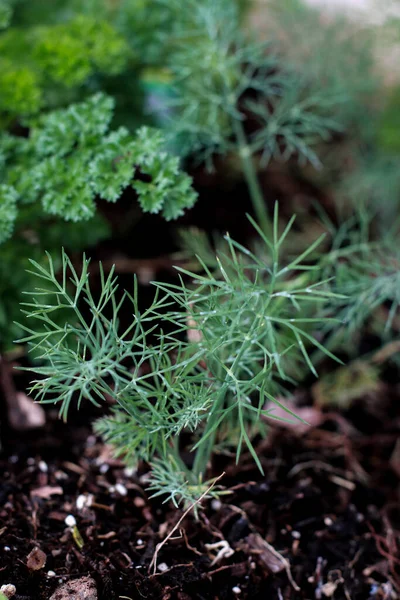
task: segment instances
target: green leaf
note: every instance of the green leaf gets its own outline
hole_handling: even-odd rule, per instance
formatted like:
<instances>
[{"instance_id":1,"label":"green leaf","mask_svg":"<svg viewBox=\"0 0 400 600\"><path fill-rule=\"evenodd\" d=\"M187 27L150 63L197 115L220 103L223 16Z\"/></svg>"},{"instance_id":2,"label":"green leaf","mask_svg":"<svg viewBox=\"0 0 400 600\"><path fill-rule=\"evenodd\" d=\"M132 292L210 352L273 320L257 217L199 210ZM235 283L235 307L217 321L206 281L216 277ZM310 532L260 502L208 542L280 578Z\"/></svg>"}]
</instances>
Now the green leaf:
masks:
<instances>
[{"instance_id":1,"label":"green leaf","mask_svg":"<svg viewBox=\"0 0 400 600\"><path fill-rule=\"evenodd\" d=\"M5 184L0 184L0 244L11 237L17 215L17 205L18 195L14 188Z\"/></svg>"}]
</instances>

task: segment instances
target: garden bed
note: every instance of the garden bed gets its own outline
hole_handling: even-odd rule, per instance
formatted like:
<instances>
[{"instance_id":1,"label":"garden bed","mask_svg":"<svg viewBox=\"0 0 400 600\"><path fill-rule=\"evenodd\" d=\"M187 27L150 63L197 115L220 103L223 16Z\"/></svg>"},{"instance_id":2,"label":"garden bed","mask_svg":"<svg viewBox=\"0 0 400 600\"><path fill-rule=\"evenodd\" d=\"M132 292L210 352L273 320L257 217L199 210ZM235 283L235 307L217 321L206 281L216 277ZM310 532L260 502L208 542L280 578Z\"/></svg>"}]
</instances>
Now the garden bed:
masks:
<instances>
[{"instance_id":1,"label":"garden bed","mask_svg":"<svg viewBox=\"0 0 400 600\"><path fill-rule=\"evenodd\" d=\"M217 457L214 464L215 475L226 470L222 483L230 493L219 500L206 501L197 521L190 513L158 554L155 574L149 567L157 548L183 515L170 505L149 499L146 490L146 469L133 474L119 461L112 458L109 449L93 436L81 415L75 415L68 425L61 424L51 410L45 430L20 438L11 432L6 436L1 468L3 474L0 519L2 558L0 570L1 582L15 584L17 592L15 599L48 599L61 584L89 576L95 581L99 600L116 599L120 597L166 599L295 598L378 599L398 597L399 574L398 541L395 531L400 519L398 496L400 469L399 445L400 417L397 392L393 390L392 421L368 417L368 411L355 422L337 414L326 414L320 426L299 432L276 428L265 442L259 444L257 451L265 471L265 477L260 475L250 457L244 455L236 468L231 457ZM28 554L37 547L45 554L46 562L36 570L29 568ZM71 526L71 515L76 519L77 532Z\"/></svg>"},{"instance_id":2,"label":"garden bed","mask_svg":"<svg viewBox=\"0 0 400 600\"><path fill-rule=\"evenodd\" d=\"M278 16L264 48L247 35L248 2L228 0L191 1L184 15L179 0L140 2L131 15L132 3L94 3L80 14L49 2L47 18L7 0L0 41L10 56L3 79L10 92L2 109L0 227L0 551L0 600L237 599L266 600L395 600L400 598L400 417L399 352L400 307L398 90L384 90L375 73L372 31L360 32L360 39L340 21L331 23L294 0ZM22 71L31 89L14 95ZM32 58L26 62L25 44L32 45Z\"/></svg>"}]
</instances>

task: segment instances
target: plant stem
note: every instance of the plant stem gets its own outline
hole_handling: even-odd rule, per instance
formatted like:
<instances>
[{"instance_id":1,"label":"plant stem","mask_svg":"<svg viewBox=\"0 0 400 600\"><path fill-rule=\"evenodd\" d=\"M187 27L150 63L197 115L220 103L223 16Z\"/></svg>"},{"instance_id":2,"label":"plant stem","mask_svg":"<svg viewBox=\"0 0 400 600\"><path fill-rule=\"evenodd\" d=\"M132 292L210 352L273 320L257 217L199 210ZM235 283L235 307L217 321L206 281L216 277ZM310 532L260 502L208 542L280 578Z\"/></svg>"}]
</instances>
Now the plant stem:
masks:
<instances>
[{"instance_id":1,"label":"plant stem","mask_svg":"<svg viewBox=\"0 0 400 600\"><path fill-rule=\"evenodd\" d=\"M206 473L207 465L213 452L214 445L216 434L215 430L207 439L204 443L200 444L196 452L196 453L192 469L192 472L196 478Z\"/></svg>"},{"instance_id":2,"label":"plant stem","mask_svg":"<svg viewBox=\"0 0 400 600\"><path fill-rule=\"evenodd\" d=\"M259 225L263 231L268 237L272 237L272 226L265 204L264 199L252 158L251 150L247 142L242 122L237 119L233 119L233 124L235 133L237 140L238 150L241 160L243 170L250 195L254 211Z\"/></svg>"}]
</instances>

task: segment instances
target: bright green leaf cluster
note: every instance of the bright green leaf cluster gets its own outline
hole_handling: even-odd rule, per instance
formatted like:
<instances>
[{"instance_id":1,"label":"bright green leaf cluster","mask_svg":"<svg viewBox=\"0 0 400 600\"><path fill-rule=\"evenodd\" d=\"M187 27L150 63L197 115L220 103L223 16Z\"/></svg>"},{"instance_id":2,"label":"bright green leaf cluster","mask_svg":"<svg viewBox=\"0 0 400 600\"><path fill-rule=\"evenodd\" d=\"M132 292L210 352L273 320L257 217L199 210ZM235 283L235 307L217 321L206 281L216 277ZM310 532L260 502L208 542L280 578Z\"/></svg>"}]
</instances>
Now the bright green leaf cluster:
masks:
<instances>
[{"instance_id":1,"label":"bright green leaf cluster","mask_svg":"<svg viewBox=\"0 0 400 600\"><path fill-rule=\"evenodd\" d=\"M372 243L351 247L343 248L332 256L331 271L335 278L335 288L343 296L341 300L336 300L333 306L336 313L342 324L343 332L348 339L361 333L365 324L375 316L379 329L378 333L383 338L389 336L393 333L394 322L399 315L400 309L400 253L396 245L397 231L394 238L389 235L386 243Z\"/></svg>"},{"instance_id":2,"label":"bright green leaf cluster","mask_svg":"<svg viewBox=\"0 0 400 600\"><path fill-rule=\"evenodd\" d=\"M36 73L27 67L14 65L11 61L6 58L0 58L0 112L12 112L16 114L28 114L36 112L40 107L42 100L42 94L39 83L39 79Z\"/></svg>"},{"instance_id":3,"label":"bright green leaf cluster","mask_svg":"<svg viewBox=\"0 0 400 600\"><path fill-rule=\"evenodd\" d=\"M131 56L131 51L123 36L108 22L90 15L78 14L67 22L55 24L34 26L27 28L12 27L0 35L0 113L10 117L33 114L43 107L54 104L58 90L60 96L59 102L65 101L72 89L87 83L96 74L114 76L125 69Z\"/></svg>"},{"instance_id":4,"label":"bright green leaf cluster","mask_svg":"<svg viewBox=\"0 0 400 600\"><path fill-rule=\"evenodd\" d=\"M0 186L0 244L12 235L17 214L17 195L13 187L2 183Z\"/></svg>"},{"instance_id":5,"label":"bright green leaf cluster","mask_svg":"<svg viewBox=\"0 0 400 600\"><path fill-rule=\"evenodd\" d=\"M126 66L126 62L129 55L128 47L125 41L109 23L84 15L78 15L69 22L48 27L42 27L37 29L34 34L35 42L33 49L33 56L42 71L43 75L58 83L68 86L81 85L93 72L102 72L112 75L118 73Z\"/></svg>"},{"instance_id":6,"label":"bright green leaf cluster","mask_svg":"<svg viewBox=\"0 0 400 600\"><path fill-rule=\"evenodd\" d=\"M5 28L9 25L12 15L12 7L9 0L0 0L0 30Z\"/></svg>"},{"instance_id":7,"label":"bright green leaf cluster","mask_svg":"<svg viewBox=\"0 0 400 600\"><path fill-rule=\"evenodd\" d=\"M41 203L44 212L71 221L87 220L95 214L97 196L111 202L117 201L124 189L131 185L137 192L143 212L162 213L166 219L174 219L181 215L185 209L193 205L197 197L191 186L191 179L180 171L178 158L166 154L164 138L158 131L143 127L133 136L124 127L114 131L109 130L114 104L111 98L99 93L86 101L42 116L32 123L29 139L5 135L0 142L2 151L4 179L7 185L3 187L3 197L13 198L13 203ZM9 222L0 221L1 235L4 241L12 232L11 224L16 215L10 210ZM135 177L138 165L142 175L147 175L147 182Z\"/></svg>"}]
</instances>

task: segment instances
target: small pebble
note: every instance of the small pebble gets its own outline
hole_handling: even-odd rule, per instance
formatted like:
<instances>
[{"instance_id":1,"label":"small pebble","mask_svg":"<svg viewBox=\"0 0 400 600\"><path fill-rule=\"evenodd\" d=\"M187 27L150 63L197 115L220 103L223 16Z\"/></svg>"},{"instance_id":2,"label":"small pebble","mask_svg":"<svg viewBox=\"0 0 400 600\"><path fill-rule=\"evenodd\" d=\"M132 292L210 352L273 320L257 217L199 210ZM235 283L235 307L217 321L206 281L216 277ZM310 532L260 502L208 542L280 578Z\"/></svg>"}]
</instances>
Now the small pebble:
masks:
<instances>
[{"instance_id":1,"label":"small pebble","mask_svg":"<svg viewBox=\"0 0 400 600\"><path fill-rule=\"evenodd\" d=\"M143 508L144 507L146 503L144 499L142 497L138 496L134 498L133 502L135 506L135 507L139 508Z\"/></svg>"},{"instance_id":2,"label":"small pebble","mask_svg":"<svg viewBox=\"0 0 400 600\"><path fill-rule=\"evenodd\" d=\"M45 566L47 558L46 554L38 547L34 547L28 555L26 565L29 571L37 571L41 569Z\"/></svg>"},{"instance_id":3,"label":"small pebble","mask_svg":"<svg viewBox=\"0 0 400 600\"><path fill-rule=\"evenodd\" d=\"M48 472L48 466L46 462L42 460L40 460L38 464L38 467L41 472L46 473Z\"/></svg>"},{"instance_id":4,"label":"small pebble","mask_svg":"<svg viewBox=\"0 0 400 600\"><path fill-rule=\"evenodd\" d=\"M138 539L137 542L137 546L142 546L144 543L142 539Z\"/></svg>"},{"instance_id":5,"label":"small pebble","mask_svg":"<svg viewBox=\"0 0 400 600\"><path fill-rule=\"evenodd\" d=\"M0 587L0 592L1 592L8 598L10 598L16 594L16 589L15 585L11 584L5 584Z\"/></svg>"},{"instance_id":6,"label":"small pebble","mask_svg":"<svg viewBox=\"0 0 400 600\"><path fill-rule=\"evenodd\" d=\"M76 524L76 520L74 516L72 515L68 515L65 519L65 524L69 527L74 527Z\"/></svg>"},{"instance_id":7,"label":"small pebble","mask_svg":"<svg viewBox=\"0 0 400 600\"><path fill-rule=\"evenodd\" d=\"M168 565L164 562L158 565L158 569L160 572L164 572L168 570L169 569Z\"/></svg>"},{"instance_id":8,"label":"small pebble","mask_svg":"<svg viewBox=\"0 0 400 600\"><path fill-rule=\"evenodd\" d=\"M241 592L241 588L238 586L236 586L232 588L232 592L236 595L240 594Z\"/></svg>"},{"instance_id":9,"label":"small pebble","mask_svg":"<svg viewBox=\"0 0 400 600\"><path fill-rule=\"evenodd\" d=\"M57 588L49 600L69 600L73 599L86 600L98 600L98 595L95 581L89 576L84 576L78 579L68 581L64 584Z\"/></svg>"},{"instance_id":10,"label":"small pebble","mask_svg":"<svg viewBox=\"0 0 400 600\"><path fill-rule=\"evenodd\" d=\"M295 539L300 539L301 537L301 533L297 531L295 531L295 530L291 532L292 537Z\"/></svg>"},{"instance_id":11,"label":"small pebble","mask_svg":"<svg viewBox=\"0 0 400 600\"><path fill-rule=\"evenodd\" d=\"M109 469L109 465L107 464L102 464L99 469L100 473L103 474L107 473Z\"/></svg>"},{"instance_id":12,"label":"small pebble","mask_svg":"<svg viewBox=\"0 0 400 600\"><path fill-rule=\"evenodd\" d=\"M50 577L55 577L56 575L56 573L54 571L50 570L47 572L47 576Z\"/></svg>"},{"instance_id":13,"label":"small pebble","mask_svg":"<svg viewBox=\"0 0 400 600\"><path fill-rule=\"evenodd\" d=\"M117 483L115 486L115 490L122 496L126 496L128 492L126 487L122 484L121 483Z\"/></svg>"},{"instance_id":14,"label":"small pebble","mask_svg":"<svg viewBox=\"0 0 400 600\"><path fill-rule=\"evenodd\" d=\"M324 524L329 527L329 526L333 525L333 522L331 518L329 517L325 517L324 520Z\"/></svg>"},{"instance_id":15,"label":"small pebble","mask_svg":"<svg viewBox=\"0 0 400 600\"><path fill-rule=\"evenodd\" d=\"M12 549L8 546L4 546L4 551L8 552L9 551Z\"/></svg>"},{"instance_id":16,"label":"small pebble","mask_svg":"<svg viewBox=\"0 0 400 600\"><path fill-rule=\"evenodd\" d=\"M218 499L213 499L211 502L211 506L212 510L217 511L218 511L221 509L222 505L221 501Z\"/></svg>"},{"instance_id":17,"label":"small pebble","mask_svg":"<svg viewBox=\"0 0 400 600\"><path fill-rule=\"evenodd\" d=\"M35 463L35 459L33 457L29 457L27 460L27 464L30 466L34 465Z\"/></svg>"},{"instance_id":18,"label":"small pebble","mask_svg":"<svg viewBox=\"0 0 400 600\"><path fill-rule=\"evenodd\" d=\"M10 463L15 464L17 463L19 459L18 460L18 456L14 455L13 455L11 456L10 456L8 460L9 460Z\"/></svg>"}]
</instances>

